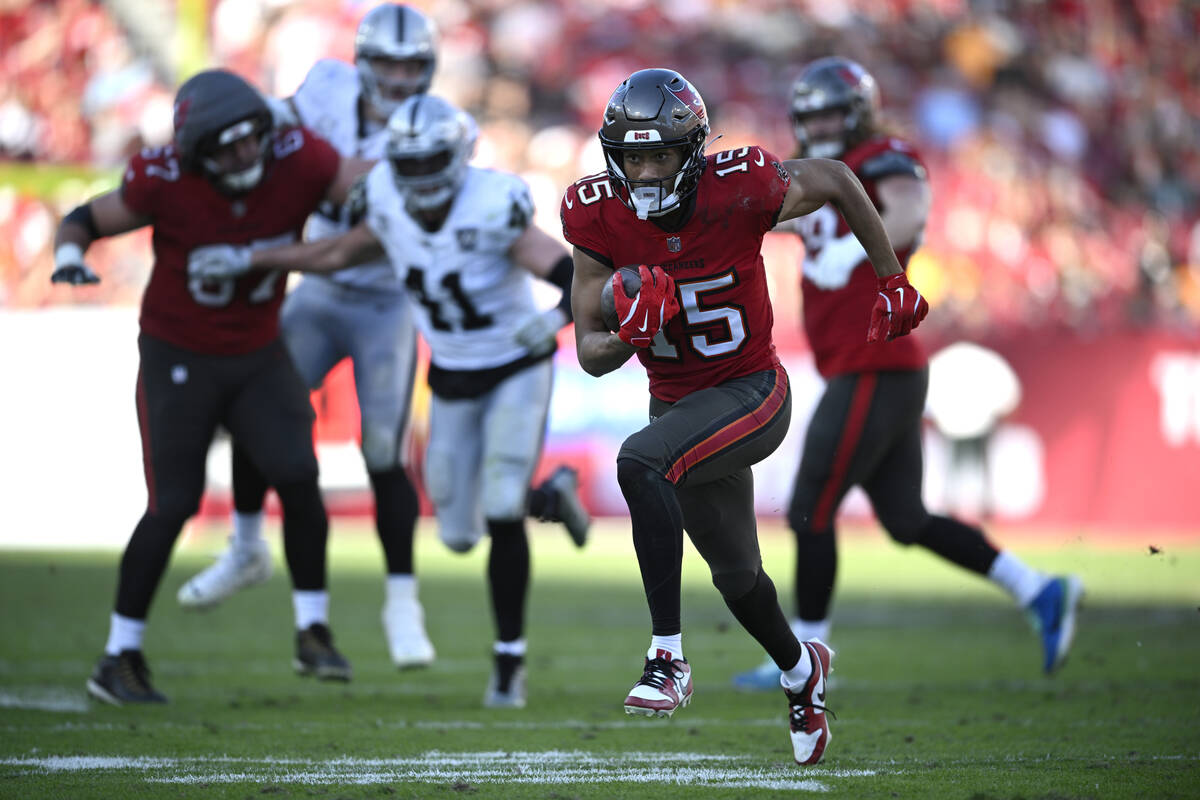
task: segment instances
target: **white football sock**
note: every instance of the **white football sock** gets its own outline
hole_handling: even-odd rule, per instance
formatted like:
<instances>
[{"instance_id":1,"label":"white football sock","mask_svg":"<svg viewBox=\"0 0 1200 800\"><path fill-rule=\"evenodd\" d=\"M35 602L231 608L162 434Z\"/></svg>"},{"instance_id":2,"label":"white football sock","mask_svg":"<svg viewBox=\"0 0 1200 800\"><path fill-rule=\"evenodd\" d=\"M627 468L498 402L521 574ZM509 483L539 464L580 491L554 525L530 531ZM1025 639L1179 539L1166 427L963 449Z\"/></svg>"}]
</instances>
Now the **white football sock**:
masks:
<instances>
[{"instance_id":1,"label":"white football sock","mask_svg":"<svg viewBox=\"0 0 1200 800\"><path fill-rule=\"evenodd\" d=\"M1000 551L988 572L987 577L1010 594L1022 608L1028 606L1044 586L1047 580L1045 575L1033 569L1007 551Z\"/></svg>"},{"instance_id":2,"label":"white football sock","mask_svg":"<svg viewBox=\"0 0 1200 800\"><path fill-rule=\"evenodd\" d=\"M507 641L495 641L493 648L494 654L501 655L510 655L524 657L527 649L526 640L522 638L517 640Z\"/></svg>"},{"instance_id":3,"label":"white football sock","mask_svg":"<svg viewBox=\"0 0 1200 800\"><path fill-rule=\"evenodd\" d=\"M231 539L234 548L239 551L246 551L263 539L263 531L264 513L261 511L253 513L243 513L235 511L232 516L233 522L233 529Z\"/></svg>"},{"instance_id":4,"label":"white football sock","mask_svg":"<svg viewBox=\"0 0 1200 800\"><path fill-rule=\"evenodd\" d=\"M680 634L668 636L652 635L652 641L647 653L647 658L653 659L657 657L664 657L668 660L675 660L684 659Z\"/></svg>"},{"instance_id":5,"label":"white football sock","mask_svg":"<svg viewBox=\"0 0 1200 800\"><path fill-rule=\"evenodd\" d=\"M809 652L807 648L803 648L803 652L797 664L792 668L782 672L781 681L782 685L789 690L801 687L807 682L812 673L812 661Z\"/></svg>"},{"instance_id":6,"label":"white football sock","mask_svg":"<svg viewBox=\"0 0 1200 800\"><path fill-rule=\"evenodd\" d=\"M117 655L124 650L142 650L146 621L122 616L114 612L110 619L110 631L105 649L107 655Z\"/></svg>"},{"instance_id":7,"label":"white football sock","mask_svg":"<svg viewBox=\"0 0 1200 800\"><path fill-rule=\"evenodd\" d=\"M327 590L309 590L305 591L295 590L293 594L293 603L297 630L304 630L316 623L328 624L328 614L329 596Z\"/></svg>"},{"instance_id":8,"label":"white football sock","mask_svg":"<svg viewBox=\"0 0 1200 800\"><path fill-rule=\"evenodd\" d=\"M818 639L824 643L828 643L831 629L831 623L829 619L814 621L808 621L796 618L790 624L793 633L799 641Z\"/></svg>"},{"instance_id":9,"label":"white football sock","mask_svg":"<svg viewBox=\"0 0 1200 800\"><path fill-rule=\"evenodd\" d=\"M388 574L385 580L385 602L390 603L395 601L414 600L418 598L417 578L411 574Z\"/></svg>"}]
</instances>

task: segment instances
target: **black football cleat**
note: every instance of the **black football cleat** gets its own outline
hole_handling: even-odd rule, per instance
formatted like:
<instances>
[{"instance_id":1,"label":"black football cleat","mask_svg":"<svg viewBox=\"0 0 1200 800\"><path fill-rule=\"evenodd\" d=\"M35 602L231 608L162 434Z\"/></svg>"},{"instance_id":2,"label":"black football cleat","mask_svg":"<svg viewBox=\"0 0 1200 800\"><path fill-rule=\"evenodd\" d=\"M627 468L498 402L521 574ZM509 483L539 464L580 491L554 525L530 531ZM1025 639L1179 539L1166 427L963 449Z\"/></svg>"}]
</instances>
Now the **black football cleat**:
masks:
<instances>
[{"instance_id":1,"label":"black football cleat","mask_svg":"<svg viewBox=\"0 0 1200 800\"><path fill-rule=\"evenodd\" d=\"M491 708L524 708L527 700L526 676L523 656L499 653L494 655L494 668L485 692L484 706Z\"/></svg>"},{"instance_id":2,"label":"black football cleat","mask_svg":"<svg viewBox=\"0 0 1200 800\"><path fill-rule=\"evenodd\" d=\"M167 698L153 688L150 682L150 670L141 650L125 650L116 655L105 655L100 659L87 683L88 694L97 700L119 706L130 704L167 703Z\"/></svg>"},{"instance_id":3,"label":"black football cleat","mask_svg":"<svg viewBox=\"0 0 1200 800\"><path fill-rule=\"evenodd\" d=\"M293 663L294 668L300 675L313 675L320 680L350 681L352 674L351 664L333 647L332 634L327 625L320 623L314 623L308 628L298 631L296 637L296 653Z\"/></svg>"}]
</instances>

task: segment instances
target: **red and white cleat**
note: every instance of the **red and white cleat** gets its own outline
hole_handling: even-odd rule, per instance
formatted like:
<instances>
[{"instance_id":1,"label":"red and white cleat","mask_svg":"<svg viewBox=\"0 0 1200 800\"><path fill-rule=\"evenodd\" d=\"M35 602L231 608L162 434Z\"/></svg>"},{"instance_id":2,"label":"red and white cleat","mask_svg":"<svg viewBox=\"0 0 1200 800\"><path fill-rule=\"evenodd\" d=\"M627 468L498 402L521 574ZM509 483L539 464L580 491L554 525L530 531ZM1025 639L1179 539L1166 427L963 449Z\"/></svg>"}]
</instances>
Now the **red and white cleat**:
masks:
<instances>
[{"instance_id":1,"label":"red and white cleat","mask_svg":"<svg viewBox=\"0 0 1200 800\"><path fill-rule=\"evenodd\" d=\"M660 656L652 659L646 657L642 676L635 684L625 700L624 706L626 713L654 717L671 716L677 708L688 705L693 692L690 664L684 659L671 659Z\"/></svg>"},{"instance_id":2,"label":"red and white cleat","mask_svg":"<svg viewBox=\"0 0 1200 800\"><path fill-rule=\"evenodd\" d=\"M831 736L827 716L826 699L827 677L831 670L831 662L835 652L819 640L815 639L801 643L809 657L812 665L812 674L801 689L795 692L784 689L788 701L790 736L796 763L802 765L812 765L820 762Z\"/></svg>"}]
</instances>

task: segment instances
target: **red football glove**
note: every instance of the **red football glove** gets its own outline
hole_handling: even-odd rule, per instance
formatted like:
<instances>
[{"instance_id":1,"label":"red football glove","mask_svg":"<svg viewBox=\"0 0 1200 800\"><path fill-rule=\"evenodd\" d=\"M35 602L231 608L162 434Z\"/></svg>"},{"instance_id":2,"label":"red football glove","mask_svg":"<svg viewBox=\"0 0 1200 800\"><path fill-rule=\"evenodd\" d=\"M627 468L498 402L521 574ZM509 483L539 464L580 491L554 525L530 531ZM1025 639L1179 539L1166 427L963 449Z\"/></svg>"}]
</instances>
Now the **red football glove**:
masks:
<instances>
[{"instance_id":1,"label":"red football glove","mask_svg":"<svg viewBox=\"0 0 1200 800\"><path fill-rule=\"evenodd\" d=\"M620 325L618 335L621 340L635 347L644 348L649 346L656 335L679 310L679 305L675 295L675 281L659 266L649 267L640 265L641 288L632 299L625 294L620 271L615 272L613 276L614 303Z\"/></svg>"},{"instance_id":2,"label":"red football glove","mask_svg":"<svg viewBox=\"0 0 1200 800\"><path fill-rule=\"evenodd\" d=\"M895 338L906 335L916 328L929 312L928 303L916 289L909 284L906 275L902 272L891 276L878 278L878 295L871 313L871 320L867 339L869 343L879 341L889 341Z\"/></svg>"}]
</instances>

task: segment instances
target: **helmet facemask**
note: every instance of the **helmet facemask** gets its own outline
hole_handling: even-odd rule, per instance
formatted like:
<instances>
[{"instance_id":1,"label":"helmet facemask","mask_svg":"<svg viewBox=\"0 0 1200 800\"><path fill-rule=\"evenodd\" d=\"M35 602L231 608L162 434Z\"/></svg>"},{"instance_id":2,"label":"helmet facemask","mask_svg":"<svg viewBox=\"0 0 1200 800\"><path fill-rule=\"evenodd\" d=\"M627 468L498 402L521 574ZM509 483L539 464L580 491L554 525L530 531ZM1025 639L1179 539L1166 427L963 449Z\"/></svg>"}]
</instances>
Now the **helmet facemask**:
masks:
<instances>
[{"instance_id":1,"label":"helmet facemask","mask_svg":"<svg viewBox=\"0 0 1200 800\"><path fill-rule=\"evenodd\" d=\"M693 141L663 143L654 141L650 144L612 145L605 143L603 147L607 164L607 172L619 199L643 220L668 214L680 207L683 201L695 190L705 165L703 132L698 137L692 136ZM625 169L625 155L634 151L650 151L669 147L681 151L681 166L676 172L664 177L645 180L629 178ZM630 131L631 136L640 132Z\"/></svg>"},{"instance_id":2,"label":"helmet facemask","mask_svg":"<svg viewBox=\"0 0 1200 800\"><path fill-rule=\"evenodd\" d=\"M207 141L202 142L198 150L200 166L209 179L222 191L229 194L241 194L251 191L260 183L264 175L269 154L271 125L269 118L253 117L235 123L223 129ZM240 142L251 137L254 139L256 155L250 165L230 170L221 164L217 155L222 149L234 147Z\"/></svg>"},{"instance_id":3,"label":"helmet facemask","mask_svg":"<svg viewBox=\"0 0 1200 800\"><path fill-rule=\"evenodd\" d=\"M799 147L805 157L832 159L839 159L846 150L848 137L858 128L861 113L849 106L835 106L806 112L792 112L793 132ZM843 118L836 134L814 137L808 128L812 118L840 112Z\"/></svg>"},{"instance_id":4,"label":"helmet facemask","mask_svg":"<svg viewBox=\"0 0 1200 800\"><path fill-rule=\"evenodd\" d=\"M355 59L364 97L380 116L386 119L410 96L426 92L431 84L435 64L433 58L397 58L381 54L359 56ZM418 77L408 77L397 79L389 79L378 66L380 61L395 62L414 62L420 65Z\"/></svg>"},{"instance_id":5,"label":"helmet facemask","mask_svg":"<svg viewBox=\"0 0 1200 800\"><path fill-rule=\"evenodd\" d=\"M450 202L462 185L477 136L477 128L472 118L440 98L420 94L404 101L389 120L389 134L386 156L390 163L393 180L409 211L426 211L438 208Z\"/></svg>"}]
</instances>

